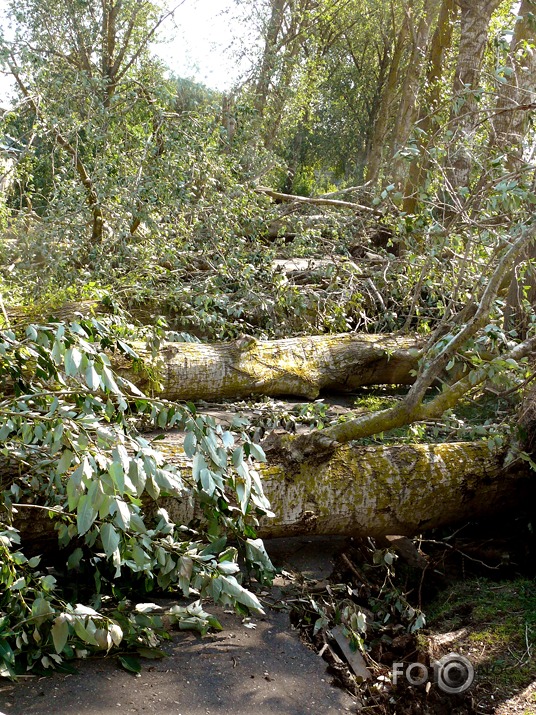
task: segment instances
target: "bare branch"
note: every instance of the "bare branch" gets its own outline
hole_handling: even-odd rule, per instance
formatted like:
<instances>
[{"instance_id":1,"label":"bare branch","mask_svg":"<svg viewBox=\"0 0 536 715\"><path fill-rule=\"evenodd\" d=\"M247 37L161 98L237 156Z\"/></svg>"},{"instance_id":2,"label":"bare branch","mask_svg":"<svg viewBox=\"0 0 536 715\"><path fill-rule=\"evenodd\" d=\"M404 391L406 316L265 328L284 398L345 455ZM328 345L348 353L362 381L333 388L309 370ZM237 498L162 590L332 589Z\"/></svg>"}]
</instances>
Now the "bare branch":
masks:
<instances>
[{"instance_id":1,"label":"bare branch","mask_svg":"<svg viewBox=\"0 0 536 715\"><path fill-rule=\"evenodd\" d=\"M307 197L287 194L275 191L265 187L256 187L255 190L257 193L261 193L281 201L315 205L324 205L342 208L347 208L359 211L371 213L378 216L382 216L382 212L374 208L352 202L324 198L322 197Z\"/></svg>"}]
</instances>

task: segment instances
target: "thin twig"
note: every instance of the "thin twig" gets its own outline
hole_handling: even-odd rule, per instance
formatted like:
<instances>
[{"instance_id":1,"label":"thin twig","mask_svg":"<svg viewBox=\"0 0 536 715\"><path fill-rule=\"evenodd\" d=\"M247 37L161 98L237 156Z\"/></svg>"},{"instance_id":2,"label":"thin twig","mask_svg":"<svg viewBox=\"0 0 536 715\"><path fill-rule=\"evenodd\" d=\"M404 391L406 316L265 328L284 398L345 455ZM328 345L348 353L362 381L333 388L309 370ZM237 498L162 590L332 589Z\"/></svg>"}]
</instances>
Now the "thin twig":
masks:
<instances>
[{"instance_id":1,"label":"thin twig","mask_svg":"<svg viewBox=\"0 0 536 715\"><path fill-rule=\"evenodd\" d=\"M11 326L8 315L7 314L3 300L1 293L0 296L0 307L1 311L6 323L6 326L8 329L12 327Z\"/></svg>"}]
</instances>

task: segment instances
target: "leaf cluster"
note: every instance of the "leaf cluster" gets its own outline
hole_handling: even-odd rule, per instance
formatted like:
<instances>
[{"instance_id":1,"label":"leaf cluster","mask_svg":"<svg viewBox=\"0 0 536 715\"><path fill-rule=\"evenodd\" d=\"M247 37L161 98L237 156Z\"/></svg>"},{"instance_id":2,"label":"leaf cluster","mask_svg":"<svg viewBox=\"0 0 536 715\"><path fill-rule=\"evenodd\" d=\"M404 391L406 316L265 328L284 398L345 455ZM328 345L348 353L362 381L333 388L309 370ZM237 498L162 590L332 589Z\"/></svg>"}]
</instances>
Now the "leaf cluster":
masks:
<instances>
[{"instance_id":1,"label":"leaf cluster","mask_svg":"<svg viewBox=\"0 0 536 715\"><path fill-rule=\"evenodd\" d=\"M195 602L207 598L242 609L262 610L258 599L241 584L239 550L259 578L269 580L273 568L254 530L257 516L270 513L253 460L265 458L261 449L244 435L241 422L232 430L223 430L211 419L197 414L194 407L150 399L111 367L116 356L130 361L139 359L117 330L93 319L69 324L30 325L21 336L8 329L0 334L0 372L3 387L0 402L0 463L2 467L2 564L0 590L3 648L2 674L13 676L28 669L54 667L69 658L119 646L126 639L127 647L154 646L163 630L157 616L125 606L132 592L169 590ZM140 420L159 432L172 428L185 431L184 451L194 464L189 474L167 461L156 440L139 433ZM27 544L33 552L56 532L59 549L54 560L25 555L26 544L16 527L27 520L28 511L38 525L38 540ZM183 606L173 616L203 631L213 622L195 607ZM173 520L158 499L171 497L178 502L178 514ZM72 591L88 605L72 604L68 596ZM188 525L195 516L197 528ZM73 587L73 572L79 587Z\"/></svg>"}]
</instances>

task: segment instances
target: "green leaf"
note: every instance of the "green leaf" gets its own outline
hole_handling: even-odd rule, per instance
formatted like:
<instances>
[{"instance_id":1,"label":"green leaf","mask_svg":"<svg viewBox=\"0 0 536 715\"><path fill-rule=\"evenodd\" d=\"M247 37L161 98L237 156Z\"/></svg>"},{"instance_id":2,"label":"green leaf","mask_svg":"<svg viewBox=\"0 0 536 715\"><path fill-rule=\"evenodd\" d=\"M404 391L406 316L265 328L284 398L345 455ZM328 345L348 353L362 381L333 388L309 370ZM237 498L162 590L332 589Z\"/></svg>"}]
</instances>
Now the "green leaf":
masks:
<instances>
[{"instance_id":1,"label":"green leaf","mask_svg":"<svg viewBox=\"0 0 536 715\"><path fill-rule=\"evenodd\" d=\"M210 544L203 549L200 553L204 556L209 555L214 555L220 553L225 547L227 543L227 536L223 536L216 539Z\"/></svg>"},{"instance_id":2,"label":"green leaf","mask_svg":"<svg viewBox=\"0 0 536 715\"><path fill-rule=\"evenodd\" d=\"M239 446L233 451L231 459L233 466L236 467L244 461L244 450L243 446Z\"/></svg>"},{"instance_id":3,"label":"green leaf","mask_svg":"<svg viewBox=\"0 0 536 715\"><path fill-rule=\"evenodd\" d=\"M138 566L140 570L143 570L147 564L149 560L147 555L141 547L137 544L135 544L132 549L132 556L136 565Z\"/></svg>"},{"instance_id":4,"label":"green leaf","mask_svg":"<svg viewBox=\"0 0 536 715\"><path fill-rule=\"evenodd\" d=\"M64 360L65 362L65 371L68 376L73 376L77 375L82 361L82 355L80 351L76 347L72 347L66 351Z\"/></svg>"},{"instance_id":5,"label":"green leaf","mask_svg":"<svg viewBox=\"0 0 536 715\"><path fill-rule=\"evenodd\" d=\"M220 578L223 587L223 591L234 599L248 608L264 613L261 605L255 595L248 591L242 586L238 582L232 575L227 576L223 575Z\"/></svg>"},{"instance_id":6,"label":"green leaf","mask_svg":"<svg viewBox=\"0 0 536 715\"><path fill-rule=\"evenodd\" d=\"M41 597L36 598L32 605L32 614L33 620L36 625L40 625L44 621L52 615L55 614L48 600L40 596Z\"/></svg>"},{"instance_id":7,"label":"green leaf","mask_svg":"<svg viewBox=\"0 0 536 715\"><path fill-rule=\"evenodd\" d=\"M102 378L103 386L109 391L115 394L121 394L121 391L115 382L114 377L110 369L105 365L103 365L102 370Z\"/></svg>"},{"instance_id":8,"label":"green leaf","mask_svg":"<svg viewBox=\"0 0 536 715\"><path fill-rule=\"evenodd\" d=\"M137 496L141 496L145 488L146 480L147 478L141 460L137 459L134 459L130 461L128 473L129 478L135 488Z\"/></svg>"},{"instance_id":9,"label":"green leaf","mask_svg":"<svg viewBox=\"0 0 536 715\"><path fill-rule=\"evenodd\" d=\"M94 646L98 646L98 643L88 628L84 624L81 618L74 619L74 629L76 634L83 642ZM88 625L93 622L90 620L88 620Z\"/></svg>"},{"instance_id":10,"label":"green leaf","mask_svg":"<svg viewBox=\"0 0 536 715\"><path fill-rule=\"evenodd\" d=\"M164 651L155 647L151 648L145 647L139 647L137 650L140 656L147 659L158 659L167 657L168 654Z\"/></svg>"},{"instance_id":11,"label":"green leaf","mask_svg":"<svg viewBox=\"0 0 536 715\"><path fill-rule=\"evenodd\" d=\"M119 462L114 461L110 464L108 468L108 472L119 494L123 496L125 489L125 483L123 465Z\"/></svg>"},{"instance_id":12,"label":"green leaf","mask_svg":"<svg viewBox=\"0 0 536 715\"><path fill-rule=\"evenodd\" d=\"M265 571L272 574L275 573L275 569L261 539L249 539L246 540L246 559L262 568Z\"/></svg>"},{"instance_id":13,"label":"green leaf","mask_svg":"<svg viewBox=\"0 0 536 715\"><path fill-rule=\"evenodd\" d=\"M183 492L183 487L182 482L179 477L168 470L157 469L154 476L156 483L160 488L163 491L170 495L181 496Z\"/></svg>"},{"instance_id":14,"label":"green leaf","mask_svg":"<svg viewBox=\"0 0 536 715\"><path fill-rule=\"evenodd\" d=\"M200 474L203 469L207 469L207 465L205 459L201 453L197 452L193 457L192 466L192 475L195 481L200 482Z\"/></svg>"},{"instance_id":15,"label":"green leaf","mask_svg":"<svg viewBox=\"0 0 536 715\"><path fill-rule=\"evenodd\" d=\"M166 409L161 409L158 415L157 421L157 425L161 428L165 428L167 424L168 414L168 410Z\"/></svg>"},{"instance_id":16,"label":"green leaf","mask_svg":"<svg viewBox=\"0 0 536 715\"><path fill-rule=\"evenodd\" d=\"M233 562L225 561L218 564L217 569L222 573L227 575L231 575L239 572L240 568L238 564Z\"/></svg>"},{"instance_id":17,"label":"green leaf","mask_svg":"<svg viewBox=\"0 0 536 715\"><path fill-rule=\"evenodd\" d=\"M56 365L60 365L64 355L65 351L65 345L57 339L54 343L52 350L50 354Z\"/></svg>"},{"instance_id":18,"label":"green leaf","mask_svg":"<svg viewBox=\"0 0 536 715\"><path fill-rule=\"evenodd\" d=\"M55 590L57 582L56 578L50 574L49 574L41 578L41 586L44 592L49 592Z\"/></svg>"},{"instance_id":19,"label":"green leaf","mask_svg":"<svg viewBox=\"0 0 536 715\"><path fill-rule=\"evenodd\" d=\"M216 488L211 472L206 467L200 471L200 480L202 489L210 496L212 496Z\"/></svg>"},{"instance_id":20,"label":"green leaf","mask_svg":"<svg viewBox=\"0 0 536 715\"><path fill-rule=\"evenodd\" d=\"M116 623L112 623L109 627L109 631L112 641L115 646L119 646L123 638L123 632L120 626Z\"/></svg>"},{"instance_id":21,"label":"green leaf","mask_svg":"<svg viewBox=\"0 0 536 715\"><path fill-rule=\"evenodd\" d=\"M58 476L62 476L68 470L71 465L72 460L74 456L72 450L66 449L63 453L59 461L57 466L56 473Z\"/></svg>"},{"instance_id":22,"label":"green leaf","mask_svg":"<svg viewBox=\"0 0 536 715\"><path fill-rule=\"evenodd\" d=\"M11 647L6 639L0 638L0 658L4 660L7 663L15 664L15 657Z\"/></svg>"},{"instance_id":23,"label":"green leaf","mask_svg":"<svg viewBox=\"0 0 536 715\"><path fill-rule=\"evenodd\" d=\"M32 341L36 341L38 336L37 330L36 329L34 325L29 325L26 329L26 336Z\"/></svg>"},{"instance_id":24,"label":"green leaf","mask_svg":"<svg viewBox=\"0 0 536 715\"><path fill-rule=\"evenodd\" d=\"M56 653L60 654L63 650L67 642L69 633L69 625L67 620L65 614L60 614L54 621L51 632Z\"/></svg>"},{"instance_id":25,"label":"green leaf","mask_svg":"<svg viewBox=\"0 0 536 715\"><path fill-rule=\"evenodd\" d=\"M266 462L266 456L263 449L257 444L253 442L247 444L249 445L250 455L258 461L262 462Z\"/></svg>"},{"instance_id":26,"label":"green leaf","mask_svg":"<svg viewBox=\"0 0 536 715\"><path fill-rule=\"evenodd\" d=\"M157 485L153 476L149 476L146 482L146 491L155 501L159 499L160 493L160 489L158 485Z\"/></svg>"},{"instance_id":27,"label":"green leaf","mask_svg":"<svg viewBox=\"0 0 536 715\"><path fill-rule=\"evenodd\" d=\"M11 590L20 590L26 587L26 579L23 577L21 577L17 579L11 584Z\"/></svg>"},{"instance_id":28,"label":"green leaf","mask_svg":"<svg viewBox=\"0 0 536 715\"><path fill-rule=\"evenodd\" d=\"M141 672L141 664L139 658L132 656L126 655L122 655L118 657L119 664L126 670L133 673L138 674Z\"/></svg>"},{"instance_id":29,"label":"green leaf","mask_svg":"<svg viewBox=\"0 0 536 715\"><path fill-rule=\"evenodd\" d=\"M191 458L194 456L196 450L197 442L197 438L194 432L188 432L185 437L183 447L186 455Z\"/></svg>"},{"instance_id":30,"label":"green leaf","mask_svg":"<svg viewBox=\"0 0 536 715\"><path fill-rule=\"evenodd\" d=\"M107 556L111 557L119 546L120 541L120 537L114 526L110 523L106 523L100 527L100 534L104 551Z\"/></svg>"},{"instance_id":31,"label":"green leaf","mask_svg":"<svg viewBox=\"0 0 536 715\"><path fill-rule=\"evenodd\" d=\"M83 552L81 548L77 547L69 556L67 561L67 565L68 569L73 569L78 567L83 556Z\"/></svg>"},{"instance_id":32,"label":"green leaf","mask_svg":"<svg viewBox=\"0 0 536 715\"><path fill-rule=\"evenodd\" d=\"M121 350L129 355L134 358L137 358L138 356L132 349L128 344L120 340L117 340L117 344Z\"/></svg>"},{"instance_id":33,"label":"green leaf","mask_svg":"<svg viewBox=\"0 0 536 715\"><path fill-rule=\"evenodd\" d=\"M124 531L128 529L130 525L130 520L131 516L129 507L123 499L116 498L114 501L116 508L116 518L115 520L118 526Z\"/></svg>"},{"instance_id":34,"label":"green leaf","mask_svg":"<svg viewBox=\"0 0 536 715\"><path fill-rule=\"evenodd\" d=\"M90 360L85 372L85 377L86 383L90 389L95 390L100 387L100 378L94 366L94 362Z\"/></svg>"},{"instance_id":35,"label":"green leaf","mask_svg":"<svg viewBox=\"0 0 536 715\"><path fill-rule=\"evenodd\" d=\"M78 534L81 536L87 532L97 517L98 512L94 507L90 495L85 494L80 497L77 508L77 524Z\"/></svg>"},{"instance_id":36,"label":"green leaf","mask_svg":"<svg viewBox=\"0 0 536 715\"><path fill-rule=\"evenodd\" d=\"M232 433L228 431L226 431L222 433L221 437L223 444L225 448L229 449L234 446L234 441L235 443L234 437Z\"/></svg>"}]
</instances>

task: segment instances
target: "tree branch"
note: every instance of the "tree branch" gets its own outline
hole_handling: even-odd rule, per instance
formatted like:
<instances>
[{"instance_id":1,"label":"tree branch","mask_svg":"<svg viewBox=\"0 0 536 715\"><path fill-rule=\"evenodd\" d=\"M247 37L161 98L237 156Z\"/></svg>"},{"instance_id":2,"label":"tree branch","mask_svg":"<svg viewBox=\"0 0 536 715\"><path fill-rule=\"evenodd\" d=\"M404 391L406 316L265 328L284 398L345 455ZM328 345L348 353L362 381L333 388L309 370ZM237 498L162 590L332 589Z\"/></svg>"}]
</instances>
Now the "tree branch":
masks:
<instances>
[{"instance_id":1,"label":"tree branch","mask_svg":"<svg viewBox=\"0 0 536 715\"><path fill-rule=\"evenodd\" d=\"M471 370L466 376L447 388L426 405L422 402L427 390L441 374L459 349L485 325L504 276L512 267L517 256L536 237L536 223L528 227L524 227L518 239L505 250L483 293L475 313L458 333L452 337L436 356L427 365L425 355L420 373L404 399L394 407L371 414L364 414L351 421L340 423L319 432L308 433L295 437L286 436L280 448L292 458L299 459L314 455L328 454L339 444L367 437L416 422L440 416L448 409L453 407L464 395L486 380L488 373L488 364ZM518 360L536 350L536 337L532 337L499 357L503 360L511 359Z\"/></svg>"},{"instance_id":2,"label":"tree branch","mask_svg":"<svg viewBox=\"0 0 536 715\"><path fill-rule=\"evenodd\" d=\"M52 132L58 144L70 154L74 160L77 173L86 192L88 203L92 212L93 219L92 236L92 240L99 242L102 240L102 235L104 223L104 218L96 190L90 176L75 147L56 129L52 128ZM11 59L7 61L10 71L29 105L38 117L43 118L37 103L22 80L11 50L9 52Z\"/></svg>"},{"instance_id":3,"label":"tree branch","mask_svg":"<svg viewBox=\"0 0 536 715\"><path fill-rule=\"evenodd\" d=\"M356 203L319 197L307 197L287 194L275 191L265 187L256 187L255 191L266 195L270 197L281 201L299 203L314 205L324 205L342 208L349 208L358 211L368 212L378 216L382 216L382 212L376 209Z\"/></svg>"}]
</instances>

